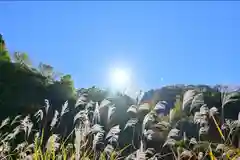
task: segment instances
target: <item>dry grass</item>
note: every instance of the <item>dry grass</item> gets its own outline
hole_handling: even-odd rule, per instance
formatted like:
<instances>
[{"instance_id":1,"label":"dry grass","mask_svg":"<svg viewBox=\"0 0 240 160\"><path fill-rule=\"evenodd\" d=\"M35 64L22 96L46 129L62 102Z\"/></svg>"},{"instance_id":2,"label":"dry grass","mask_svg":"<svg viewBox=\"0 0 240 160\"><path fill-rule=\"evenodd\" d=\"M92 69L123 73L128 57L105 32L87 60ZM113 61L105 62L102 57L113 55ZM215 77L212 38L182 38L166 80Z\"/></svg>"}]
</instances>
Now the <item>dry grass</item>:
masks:
<instances>
[{"instance_id":1,"label":"dry grass","mask_svg":"<svg viewBox=\"0 0 240 160\"><path fill-rule=\"evenodd\" d=\"M28 116L23 117L19 115L13 118L14 119L7 118L3 120L0 126L0 160L12 159L41 160L49 160L92 159L110 160L121 159L121 153L133 143L121 149L120 149L114 145L118 138L120 130L119 126L115 126L106 134L100 125L96 124L100 118L99 108L109 105L109 104L105 99L101 105L96 104L97 107L94 110L94 114L93 119L89 119L89 111L86 106L85 109L78 112L73 118L75 126L71 133L64 139L60 135L53 132L58 126L63 116L69 112L68 102L64 103L60 112L55 111L50 124L50 132L49 137L44 137L46 119L51 106L47 100L44 108L38 111L34 115L34 119L43 127L37 128L33 128L33 120ZM175 118L171 117L167 117L157 118L163 128L170 128L165 130L168 135L165 144L162 146L170 149L169 153L156 153L152 155L152 159L158 157L158 159L168 159L164 158L170 155L177 160L182 160L186 159L195 160L203 160L207 159L216 160L226 159L237 160L240 156L240 149L233 148L231 142L231 136L240 125L239 121L226 122L226 126L231 130L224 136L222 129L217 122L215 118L218 113L216 107L209 110L202 108L199 114L195 114L194 121L196 123L200 123L201 119L206 116L210 119L212 119L224 143L220 144L215 144L207 141L203 141L193 138L189 141L185 136L179 139L178 136L180 131L174 128L171 129L167 121L173 120L176 122L184 116L179 108L181 106L179 102L174 110ZM148 149L144 148L143 141L142 139L140 143L141 144L137 151L131 154L132 158L127 159L138 159L136 160L149 159L147 156ZM153 110L146 116L145 115L144 123L150 119L154 121L154 113ZM89 104L84 100L86 99L80 97L81 104L90 107L93 103ZM15 140L20 135L24 135L22 141L16 145ZM9 133L4 133L4 128L10 126L14 129ZM107 137L110 137L109 144L105 144ZM46 143L44 143L44 139L47 139ZM74 138L73 142L69 140ZM34 137L32 141L30 137ZM12 146L16 146L13 149ZM105 148L100 148L104 146Z\"/></svg>"}]
</instances>

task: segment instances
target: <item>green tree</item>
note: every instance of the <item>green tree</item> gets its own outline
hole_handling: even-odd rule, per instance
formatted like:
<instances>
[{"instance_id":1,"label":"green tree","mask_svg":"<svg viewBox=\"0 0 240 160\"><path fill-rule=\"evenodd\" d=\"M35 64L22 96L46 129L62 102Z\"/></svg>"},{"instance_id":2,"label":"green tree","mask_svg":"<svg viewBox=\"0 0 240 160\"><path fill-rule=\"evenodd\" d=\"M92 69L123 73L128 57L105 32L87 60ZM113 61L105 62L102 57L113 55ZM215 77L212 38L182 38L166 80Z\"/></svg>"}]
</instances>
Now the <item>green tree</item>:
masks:
<instances>
[{"instance_id":1,"label":"green tree","mask_svg":"<svg viewBox=\"0 0 240 160\"><path fill-rule=\"evenodd\" d=\"M55 81L60 77L61 77L62 74L59 72L54 71L54 68L50 65L42 63L40 63L38 67L39 72L45 77L46 77L49 83L53 83Z\"/></svg>"},{"instance_id":2,"label":"green tree","mask_svg":"<svg viewBox=\"0 0 240 160\"><path fill-rule=\"evenodd\" d=\"M6 61L10 62L11 60L10 56L6 48L5 42L2 35L0 33L0 61Z\"/></svg>"},{"instance_id":3,"label":"green tree","mask_svg":"<svg viewBox=\"0 0 240 160\"><path fill-rule=\"evenodd\" d=\"M25 66L30 66L31 64L31 60L30 60L28 55L26 53L22 52L14 52L13 59L15 63L18 63Z\"/></svg>"},{"instance_id":4,"label":"green tree","mask_svg":"<svg viewBox=\"0 0 240 160\"><path fill-rule=\"evenodd\" d=\"M68 74L63 76L62 75L60 82L60 83L69 87L74 94L75 94L74 82L73 81L71 77L72 76Z\"/></svg>"}]
</instances>

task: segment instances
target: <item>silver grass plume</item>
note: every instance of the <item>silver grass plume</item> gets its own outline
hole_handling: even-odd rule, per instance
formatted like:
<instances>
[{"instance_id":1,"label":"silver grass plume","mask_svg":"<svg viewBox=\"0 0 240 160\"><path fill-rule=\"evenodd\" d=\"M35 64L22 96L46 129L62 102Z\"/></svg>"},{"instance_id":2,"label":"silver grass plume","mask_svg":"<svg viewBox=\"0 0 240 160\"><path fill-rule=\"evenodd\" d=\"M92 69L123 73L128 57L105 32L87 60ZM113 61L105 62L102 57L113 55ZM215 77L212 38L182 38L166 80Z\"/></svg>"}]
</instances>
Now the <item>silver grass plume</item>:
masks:
<instances>
[{"instance_id":1,"label":"silver grass plume","mask_svg":"<svg viewBox=\"0 0 240 160\"><path fill-rule=\"evenodd\" d=\"M37 131L34 135L34 144L37 144L38 145L40 141L40 133L38 132ZM37 146L36 145L36 147L37 147Z\"/></svg>"},{"instance_id":2,"label":"silver grass plume","mask_svg":"<svg viewBox=\"0 0 240 160\"><path fill-rule=\"evenodd\" d=\"M108 108L108 113L107 124L110 124L111 120L112 117L116 110L116 108L114 104L112 106L111 104Z\"/></svg>"},{"instance_id":3,"label":"silver grass plume","mask_svg":"<svg viewBox=\"0 0 240 160\"><path fill-rule=\"evenodd\" d=\"M34 149L35 145L34 147L34 143L32 143L28 145L27 148L28 149Z\"/></svg>"},{"instance_id":4,"label":"silver grass plume","mask_svg":"<svg viewBox=\"0 0 240 160\"><path fill-rule=\"evenodd\" d=\"M215 107L213 107L209 110L210 116L214 116L214 115L218 114L218 109Z\"/></svg>"},{"instance_id":5,"label":"silver grass plume","mask_svg":"<svg viewBox=\"0 0 240 160\"><path fill-rule=\"evenodd\" d=\"M144 130L148 128L150 124L153 124L156 120L156 114L155 113L151 111L152 112L150 112L147 114L145 116L143 120L142 127L142 132L143 134Z\"/></svg>"},{"instance_id":6,"label":"silver grass plume","mask_svg":"<svg viewBox=\"0 0 240 160\"><path fill-rule=\"evenodd\" d=\"M15 135L12 133L10 133L2 140L6 142L11 140L15 139Z\"/></svg>"},{"instance_id":7,"label":"silver grass plume","mask_svg":"<svg viewBox=\"0 0 240 160\"><path fill-rule=\"evenodd\" d=\"M56 134L54 134L50 136L47 142L46 146L47 152L56 151L56 149L58 149L60 145L58 142L59 138L60 139L58 135Z\"/></svg>"},{"instance_id":8,"label":"silver grass plume","mask_svg":"<svg viewBox=\"0 0 240 160\"><path fill-rule=\"evenodd\" d=\"M104 132L105 134L104 130L102 130L98 132L94 135L93 144L93 149L96 150L97 150L98 147L96 146L100 145L104 145Z\"/></svg>"},{"instance_id":9,"label":"silver grass plume","mask_svg":"<svg viewBox=\"0 0 240 160\"><path fill-rule=\"evenodd\" d=\"M30 116L29 115L27 116L22 120L20 122L20 128L24 131L27 136L27 138L30 134L31 130L33 126L33 124L30 119Z\"/></svg>"},{"instance_id":10,"label":"silver grass plume","mask_svg":"<svg viewBox=\"0 0 240 160\"><path fill-rule=\"evenodd\" d=\"M43 117L43 111L41 109L37 111L34 115L35 118L36 116L37 122L42 121Z\"/></svg>"},{"instance_id":11,"label":"silver grass plume","mask_svg":"<svg viewBox=\"0 0 240 160\"><path fill-rule=\"evenodd\" d=\"M50 129L51 131L56 124L58 120L58 116L59 114L57 110L55 110L54 116L51 122L50 127L51 127Z\"/></svg>"},{"instance_id":12,"label":"silver grass plume","mask_svg":"<svg viewBox=\"0 0 240 160\"><path fill-rule=\"evenodd\" d=\"M90 132L91 126L90 128L91 123L90 123L89 119L86 119L85 123L84 124L84 137Z\"/></svg>"},{"instance_id":13,"label":"silver grass plume","mask_svg":"<svg viewBox=\"0 0 240 160\"><path fill-rule=\"evenodd\" d=\"M69 112L68 103L68 101L66 101L63 105L62 107L60 116L62 117L65 113Z\"/></svg>"},{"instance_id":14,"label":"silver grass plume","mask_svg":"<svg viewBox=\"0 0 240 160\"><path fill-rule=\"evenodd\" d=\"M92 124L100 124L100 114L98 101L97 103L96 101L95 108L93 116Z\"/></svg>"},{"instance_id":15,"label":"silver grass plume","mask_svg":"<svg viewBox=\"0 0 240 160\"><path fill-rule=\"evenodd\" d=\"M28 138L30 134L33 126L33 123L31 121L28 126L27 135Z\"/></svg>"},{"instance_id":16,"label":"silver grass plume","mask_svg":"<svg viewBox=\"0 0 240 160\"><path fill-rule=\"evenodd\" d=\"M81 120L79 121L83 122L87 119L87 115L85 111L81 111L77 113L74 117L74 124L77 120Z\"/></svg>"},{"instance_id":17,"label":"silver grass plume","mask_svg":"<svg viewBox=\"0 0 240 160\"><path fill-rule=\"evenodd\" d=\"M77 160L80 159L80 152L81 144L83 140L83 130L80 125L77 125L77 127L75 127L75 136L74 145L76 153L76 158Z\"/></svg>"},{"instance_id":18,"label":"silver grass plume","mask_svg":"<svg viewBox=\"0 0 240 160\"><path fill-rule=\"evenodd\" d=\"M140 148L137 150L136 157L137 160L146 160L146 154L145 156L142 140L140 143Z\"/></svg>"},{"instance_id":19,"label":"silver grass plume","mask_svg":"<svg viewBox=\"0 0 240 160\"><path fill-rule=\"evenodd\" d=\"M24 118L24 119L20 121L20 126L23 131L24 129L25 134L27 132L27 128L30 122L30 118L29 115Z\"/></svg>"},{"instance_id":20,"label":"silver grass plume","mask_svg":"<svg viewBox=\"0 0 240 160\"><path fill-rule=\"evenodd\" d=\"M111 102L109 100L105 99L102 101L101 102L99 108L101 108L111 105Z\"/></svg>"},{"instance_id":21,"label":"silver grass plume","mask_svg":"<svg viewBox=\"0 0 240 160\"><path fill-rule=\"evenodd\" d=\"M79 106L79 105L83 105L86 104L87 99L86 96L88 95L84 94L81 94L77 100L76 105L75 103L75 108Z\"/></svg>"},{"instance_id":22,"label":"silver grass plume","mask_svg":"<svg viewBox=\"0 0 240 160\"><path fill-rule=\"evenodd\" d=\"M9 124L10 120L10 118L8 116L7 118L3 120L0 126L0 129Z\"/></svg>"},{"instance_id":23,"label":"silver grass plume","mask_svg":"<svg viewBox=\"0 0 240 160\"><path fill-rule=\"evenodd\" d=\"M9 133L7 132L3 134L0 134L0 140L3 141L4 141L4 140Z\"/></svg>"},{"instance_id":24,"label":"silver grass plume","mask_svg":"<svg viewBox=\"0 0 240 160\"><path fill-rule=\"evenodd\" d=\"M176 140L180 138L180 130L175 128L174 128L170 130L168 134L168 139L172 139L171 138Z\"/></svg>"},{"instance_id":25,"label":"silver grass plume","mask_svg":"<svg viewBox=\"0 0 240 160\"><path fill-rule=\"evenodd\" d=\"M20 152L18 156L19 159L22 160L22 159L26 160L26 158L27 154L24 152Z\"/></svg>"},{"instance_id":26,"label":"silver grass plume","mask_svg":"<svg viewBox=\"0 0 240 160\"><path fill-rule=\"evenodd\" d=\"M16 116L12 121L11 124L12 125L18 122L18 121L21 117L21 115Z\"/></svg>"},{"instance_id":27,"label":"silver grass plume","mask_svg":"<svg viewBox=\"0 0 240 160\"><path fill-rule=\"evenodd\" d=\"M81 130L79 129L75 129L75 138L74 145L76 153L76 159L80 159L80 151L82 138L81 134Z\"/></svg>"},{"instance_id":28,"label":"silver grass plume","mask_svg":"<svg viewBox=\"0 0 240 160\"><path fill-rule=\"evenodd\" d=\"M94 124L91 128L89 132L91 134L95 134L99 132L103 131L103 126L102 126L98 124Z\"/></svg>"},{"instance_id":29,"label":"silver grass plume","mask_svg":"<svg viewBox=\"0 0 240 160\"><path fill-rule=\"evenodd\" d=\"M176 144L176 140L171 138L170 138L166 140L163 146L163 147L168 146L174 146Z\"/></svg>"},{"instance_id":30,"label":"silver grass plume","mask_svg":"<svg viewBox=\"0 0 240 160\"><path fill-rule=\"evenodd\" d=\"M45 101L45 111L46 115L47 115L50 105L48 100L46 98Z\"/></svg>"},{"instance_id":31,"label":"silver grass plume","mask_svg":"<svg viewBox=\"0 0 240 160\"><path fill-rule=\"evenodd\" d=\"M198 143L196 139L197 138L191 138L189 144L196 145Z\"/></svg>"},{"instance_id":32,"label":"silver grass plume","mask_svg":"<svg viewBox=\"0 0 240 160\"><path fill-rule=\"evenodd\" d=\"M38 132L37 131L34 135L34 136L37 140L40 136L40 133Z\"/></svg>"},{"instance_id":33,"label":"silver grass plume","mask_svg":"<svg viewBox=\"0 0 240 160\"><path fill-rule=\"evenodd\" d=\"M16 148L13 150L19 151L17 152L22 152L23 150L23 148L24 150L26 146L27 148L28 143L27 142L23 142L19 144L18 144Z\"/></svg>"},{"instance_id":34,"label":"silver grass plume","mask_svg":"<svg viewBox=\"0 0 240 160\"><path fill-rule=\"evenodd\" d=\"M82 142L86 141L85 140L86 135L89 133L90 129L90 124L86 111L81 111L77 113L74 118L74 123L77 122L75 126L75 130L74 128L75 134L75 140L74 145L76 152L76 158L79 159L80 157L80 150Z\"/></svg>"},{"instance_id":35,"label":"silver grass plume","mask_svg":"<svg viewBox=\"0 0 240 160\"><path fill-rule=\"evenodd\" d=\"M10 143L8 142L3 142L3 152L8 152L9 153L11 149Z\"/></svg>"},{"instance_id":36,"label":"silver grass plume","mask_svg":"<svg viewBox=\"0 0 240 160\"><path fill-rule=\"evenodd\" d=\"M202 117L201 113L199 112L195 112L194 117L194 123L196 124L200 124Z\"/></svg>"},{"instance_id":37,"label":"silver grass plume","mask_svg":"<svg viewBox=\"0 0 240 160\"><path fill-rule=\"evenodd\" d=\"M119 125L117 125L111 128L106 136L106 139L111 138L113 136L117 136L118 139L118 134L120 133L120 129Z\"/></svg>"},{"instance_id":38,"label":"silver grass plume","mask_svg":"<svg viewBox=\"0 0 240 160\"><path fill-rule=\"evenodd\" d=\"M20 133L21 128L22 127L18 126L13 129L13 133L15 136L19 133Z\"/></svg>"}]
</instances>

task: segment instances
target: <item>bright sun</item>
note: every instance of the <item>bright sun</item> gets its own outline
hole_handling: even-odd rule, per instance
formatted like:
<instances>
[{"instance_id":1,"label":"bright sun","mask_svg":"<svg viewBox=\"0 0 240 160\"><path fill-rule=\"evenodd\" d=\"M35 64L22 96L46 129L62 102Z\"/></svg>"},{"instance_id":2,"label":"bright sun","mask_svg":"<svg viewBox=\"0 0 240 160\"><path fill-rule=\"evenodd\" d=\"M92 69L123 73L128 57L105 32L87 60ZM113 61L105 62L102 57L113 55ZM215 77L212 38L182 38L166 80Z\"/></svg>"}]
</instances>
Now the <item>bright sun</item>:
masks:
<instances>
[{"instance_id":1,"label":"bright sun","mask_svg":"<svg viewBox=\"0 0 240 160\"><path fill-rule=\"evenodd\" d=\"M111 72L110 79L111 79L111 83L112 87L120 89L123 89L127 87L129 83L130 79L130 75L129 74L126 70L117 68L115 70L114 68Z\"/></svg>"}]
</instances>

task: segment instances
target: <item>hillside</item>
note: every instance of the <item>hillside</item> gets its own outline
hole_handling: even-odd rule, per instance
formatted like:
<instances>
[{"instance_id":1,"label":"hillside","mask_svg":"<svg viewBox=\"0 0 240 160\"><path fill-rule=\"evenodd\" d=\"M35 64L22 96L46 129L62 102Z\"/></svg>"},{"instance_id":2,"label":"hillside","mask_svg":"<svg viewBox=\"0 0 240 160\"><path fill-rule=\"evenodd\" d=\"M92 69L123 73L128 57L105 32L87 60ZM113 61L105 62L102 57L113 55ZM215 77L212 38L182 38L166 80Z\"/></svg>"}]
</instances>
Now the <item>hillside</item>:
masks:
<instances>
[{"instance_id":1,"label":"hillside","mask_svg":"<svg viewBox=\"0 0 240 160\"><path fill-rule=\"evenodd\" d=\"M58 74L52 66L41 63L38 68L32 68L30 59L26 53L16 52L10 58L4 39L0 35L0 105L2 109L0 116L2 123L0 127L0 159L40 159L66 159L71 157L78 159L168 159L194 160L209 159L231 159L239 157L240 137L240 121L239 117L240 109L240 93L238 89L232 90L229 86L185 85L179 85L165 86L161 88L145 92L142 97L135 99L121 93L114 94L96 87L76 89L70 75Z\"/></svg>"}]
</instances>

